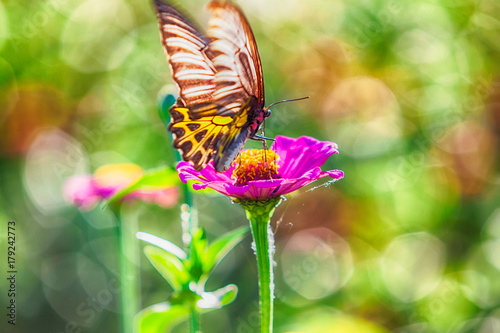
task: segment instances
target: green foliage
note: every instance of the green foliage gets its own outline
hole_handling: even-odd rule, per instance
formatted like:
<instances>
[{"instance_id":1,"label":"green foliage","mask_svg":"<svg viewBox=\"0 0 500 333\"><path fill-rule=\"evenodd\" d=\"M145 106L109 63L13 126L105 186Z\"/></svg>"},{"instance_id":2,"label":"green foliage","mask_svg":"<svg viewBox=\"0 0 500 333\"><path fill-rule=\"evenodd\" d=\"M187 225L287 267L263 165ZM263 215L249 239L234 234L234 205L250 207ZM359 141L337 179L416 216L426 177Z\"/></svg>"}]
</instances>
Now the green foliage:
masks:
<instances>
[{"instance_id":1,"label":"green foliage","mask_svg":"<svg viewBox=\"0 0 500 333\"><path fill-rule=\"evenodd\" d=\"M168 302L164 302L153 305L142 310L135 318L134 332L141 333L150 333L169 332L174 327L188 317L189 309L181 305L172 305Z\"/></svg>"},{"instance_id":2,"label":"green foliage","mask_svg":"<svg viewBox=\"0 0 500 333\"><path fill-rule=\"evenodd\" d=\"M147 258L174 290L169 302L157 304L143 310L135 317L135 327L138 332L160 332L167 331L186 318L192 308L201 313L220 308L231 303L237 296L237 287L231 284L212 292L205 291L205 284L208 278L215 268L233 247L241 241L249 231L248 227L244 226L231 231L216 239L212 244L208 244L206 233L201 227L193 232L188 254L170 242L155 236L140 232L137 237L152 244L145 247L144 251Z\"/></svg>"},{"instance_id":3,"label":"green foliage","mask_svg":"<svg viewBox=\"0 0 500 333\"><path fill-rule=\"evenodd\" d=\"M177 257L171 253L162 249L152 246L147 246L144 250L147 257L151 263L156 269L167 281L171 285L174 290L181 290L189 281L189 272L185 271L184 263Z\"/></svg>"},{"instance_id":4,"label":"green foliage","mask_svg":"<svg viewBox=\"0 0 500 333\"><path fill-rule=\"evenodd\" d=\"M209 245L204 257L204 271L210 274L212 270L216 267L235 245L240 242L243 237L248 233L250 227L244 226L224 234L226 235L221 236Z\"/></svg>"}]
</instances>

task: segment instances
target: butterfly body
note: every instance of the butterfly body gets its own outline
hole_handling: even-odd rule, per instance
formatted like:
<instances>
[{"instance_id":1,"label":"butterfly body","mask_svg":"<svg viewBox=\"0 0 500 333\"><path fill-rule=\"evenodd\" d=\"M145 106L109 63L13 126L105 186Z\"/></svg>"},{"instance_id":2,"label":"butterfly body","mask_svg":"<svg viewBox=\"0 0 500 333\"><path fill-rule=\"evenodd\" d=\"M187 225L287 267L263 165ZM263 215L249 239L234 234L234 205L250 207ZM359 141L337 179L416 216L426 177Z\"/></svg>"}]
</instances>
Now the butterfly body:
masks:
<instances>
[{"instance_id":1,"label":"butterfly body","mask_svg":"<svg viewBox=\"0 0 500 333\"><path fill-rule=\"evenodd\" d=\"M188 20L175 9L159 0L154 0L159 21L162 41L172 73L173 78L179 89L179 98L170 110L171 118L169 129L174 138L173 144L180 152L184 160L191 163L199 171L213 159L215 169L220 172L227 170L248 139L254 138L265 119L270 115L270 111L265 107L262 71L260 59L254 37L247 20L236 6L228 2L211 1L207 7L212 14L206 36L202 35Z\"/></svg>"},{"instance_id":2,"label":"butterfly body","mask_svg":"<svg viewBox=\"0 0 500 333\"><path fill-rule=\"evenodd\" d=\"M247 140L255 137L265 119L270 115L270 111L264 108L259 107L256 97L252 96L242 105L240 112L234 116L232 123L229 126L228 132L221 138L214 160L214 166L216 170L220 172L228 169L231 163L236 157Z\"/></svg>"}]
</instances>

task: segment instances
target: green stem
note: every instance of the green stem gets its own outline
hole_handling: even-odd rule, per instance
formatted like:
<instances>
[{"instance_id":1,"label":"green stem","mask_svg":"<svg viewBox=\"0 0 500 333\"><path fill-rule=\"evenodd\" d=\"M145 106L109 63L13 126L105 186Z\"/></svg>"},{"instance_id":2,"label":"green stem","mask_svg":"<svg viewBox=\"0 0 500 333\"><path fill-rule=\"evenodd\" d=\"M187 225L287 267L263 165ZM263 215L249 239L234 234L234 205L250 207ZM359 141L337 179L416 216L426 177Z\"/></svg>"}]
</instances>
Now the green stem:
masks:
<instances>
[{"instance_id":1,"label":"green stem","mask_svg":"<svg viewBox=\"0 0 500 333\"><path fill-rule=\"evenodd\" d=\"M185 196L185 203L181 205L181 216L182 234L182 238L185 250L187 250L191 257L192 251L192 238L197 228L197 217L196 212L191 205L191 196L187 185L184 184L183 188ZM190 332L195 333L200 332L199 315L196 308L194 304L190 314Z\"/></svg>"},{"instance_id":2,"label":"green stem","mask_svg":"<svg viewBox=\"0 0 500 333\"><path fill-rule=\"evenodd\" d=\"M200 333L199 319L199 315L196 309L194 308L191 309L190 320L190 333Z\"/></svg>"},{"instance_id":3,"label":"green stem","mask_svg":"<svg viewBox=\"0 0 500 333\"><path fill-rule=\"evenodd\" d=\"M133 333L133 320L139 309L139 300L138 275L137 268L135 264L137 255L137 250L135 234L138 230L136 222L133 218L126 221L121 220L118 206L113 209L118 222L117 230L118 234L118 251L119 259L120 281L121 290L120 299L120 303L121 333Z\"/></svg>"},{"instance_id":4,"label":"green stem","mask_svg":"<svg viewBox=\"0 0 500 333\"><path fill-rule=\"evenodd\" d=\"M192 235L197 228L198 225L197 220L197 211L193 208L192 203L192 198L187 183L180 186L184 193L185 203L181 205L181 218L182 236L182 240L184 245L184 249L189 251L190 247L191 239Z\"/></svg>"},{"instance_id":5,"label":"green stem","mask_svg":"<svg viewBox=\"0 0 500 333\"><path fill-rule=\"evenodd\" d=\"M273 280L273 268L272 264L273 250L269 240L273 240L272 232L270 229L270 225L262 221L251 221L252 234L255 242L255 251L257 258L259 280L260 312L260 316L261 332L264 333L272 332L273 312L273 307L274 289L271 283Z\"/></svg>"},{"instance_id":6,"label":"green stem","mask_svg":"<svg viewBox=\"0 0 500 333\"><path fill-rule=\"evenodd\" d=\"M273 258L274 250L274 235L271 228L270 223L271 218L274 213L276 207L282 199L278 198L263 202L239 202L245 208L247 217L250 223L253 238L255 245L255 252L257 259L259 282L259 295L260 319L261 333L273 333L274 289Z\"/></svg>"}]
</instances>

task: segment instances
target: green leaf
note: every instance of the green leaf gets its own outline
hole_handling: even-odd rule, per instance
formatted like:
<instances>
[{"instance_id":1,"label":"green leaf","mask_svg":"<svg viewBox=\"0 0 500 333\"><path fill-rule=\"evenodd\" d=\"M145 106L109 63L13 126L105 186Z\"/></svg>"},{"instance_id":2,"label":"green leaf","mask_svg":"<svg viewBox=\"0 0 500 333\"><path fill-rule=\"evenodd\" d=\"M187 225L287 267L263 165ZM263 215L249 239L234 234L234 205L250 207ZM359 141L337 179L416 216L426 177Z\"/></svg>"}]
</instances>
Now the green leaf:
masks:
<instances>
[{"instance_id":1,"label":"green leaf","mask_svg":"<svg viewBox=\"0 0 500 333\"><path fill-rule=\"evenodd\" d=\"M137 190L148 188L146 189L169 187L171 187L179 185L181 181L175 169L171 167L164 166L144 171L142 175L135 181L128 186L120 190L107 200L107 205L114 203L122 198L127 195Z\"/></svg>"},{"instance_id":2,"label":"green leaf","mask_svg":"<svg viewBox=\"0 0 500 333\"><path fill-rule=\"evenodd\" d=\"M234 301L238 293L238 289L236 285L231 284L212 292L206 292L201 295L202 299L197 301L197 306L201 309L217 309L229 304Z\"/></svg>"},{"instance_id":3,"label":"green leaf","mask_svg":"<svg viewBox=\"0 0 500 333\"><path fill-rule=\"evenodd\" d=\"M166 240L151 234L143 232L137 232L136 237L141 240L145 241L162 249L174 255L181 260L185 260L187 256L185 252L180 248L176 245Z\"/></svg>"},{"instance_id":4,"label":"green leaf","mask_svg":"<svg viewBox=\"0 0 500 333\"><path fill-rule=\"evenodd\" d=\"M163 302L148 307L139 312L134 319L134 333L159 333L170 332L178 324L187 319L189 312L187 308L181 305L172 305L167 302Z\"/></svg>"},{"instance_id":5,"label":"green leaf","mask_svg":"<svg viewBox=\"0 0 500 333\"><path fill-rule=\"evenodd\" d=\"M173 305L168 302L163 302L151 306L144 309L137 314L134 319L134 333L151 333L170 332L178 324L187 319L190 312L188 308L181 304ZM198 300L197 305L201 313L206 313L230 304L236 297L238 290L237 286L232 284L211 292L203 293L202 299Z\"/></svg>"},{"instance_id":6,"label":"green leaf","mask_svg":"<svg viewBox=\"0 0 500 333\"><path fill-rule=\"evenodd\" d=\"M249 231L249 226L242 226L219 237L210 245L203 261L205 274L209 275L213 269L217 266L232 248L242 240Z\"/></svg>"},{"instance_id":7,"label":"green leaf","mask_svg":"<svg viewBox=\"0 0 500 333\"><path fill-rule=\"evenodd\" d=\"M203 189L196 190L193 188L193 184L195 183L199 183L199 181L187 181L187 185L189 190L194 193L203 195L212 196L218 196L222 195L218 192L208 187L207 187Z\"/></svg>"},{"instance_id":8,"label":"green leaf","mask_svg":"<svg viewBox=\"0 0 500 333\"><path fill-rule=\"evenodd\" d=\"M152 264L157 270L167 281L176 292L182 290L182 286L189 282L189 273L185 269L183 262L179 258L173 254L160 248L153 246L147 246L143 249L147 257Z\"/></svg>"},{"instance_id":9,"label":"green leaf","mask_svg":"<svg viewBox=\"0 0 500 333\"><path fill-rule=\"evenodd\" d=\"M205 230L202 228L197 228L193 233L190 247L189 260L190 262L189 269L193 280L197 283L201 280L200 279L204 273L203 269L204 265L204 255L207 250L207 246L208 244Z\"/></svg>"},{"instance_id":10,"label":"green leaf","mask_svg":"<svg viewBox=\"0 0 500 333\"><path fill-rule=\"evenodd\" d=\"M194 254L200 256L206 251L208 243L207 241L206 232L203 228L195 228L197 229L193 232L192 239L192 243L191 245L193 249Z\"/></svg>"}]
</instances>

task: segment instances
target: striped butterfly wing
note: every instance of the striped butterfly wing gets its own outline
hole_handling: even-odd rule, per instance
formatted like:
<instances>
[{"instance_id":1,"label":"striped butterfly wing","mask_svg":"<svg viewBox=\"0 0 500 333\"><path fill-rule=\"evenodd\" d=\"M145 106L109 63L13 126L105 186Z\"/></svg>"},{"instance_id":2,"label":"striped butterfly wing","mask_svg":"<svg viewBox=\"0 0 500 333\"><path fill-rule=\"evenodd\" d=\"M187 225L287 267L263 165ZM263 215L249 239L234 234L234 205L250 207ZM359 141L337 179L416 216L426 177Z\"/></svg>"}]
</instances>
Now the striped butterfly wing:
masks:
<instances>
[{"instance_id":1,"label":"striped butterfly wing","mask_svg":"<svg viewBox=\"0 0 500 333\"><path fill-rule=\"evenodd\" d=\"M214 166L217 171L223 171L230 167L231 163L243 147L247 139L255 134L250 127L251 122L264 107L264 91L262 67L255 39L249 23L241 11L235 6L229 2L212 1L207 7L212 14L207 33L210 43L210 48L213 63L216 69L215 81L216 89L214 96L215 100L233 110L235 114L228 133L223 136L214 159Z\"/></svg>"},{"instance_id":2,"label":"striped butterfly wing","mask_svg":"<svg viewBox=\"0 0 500 333\"><path fill-rule=\"evenodd\" d=\"M174 147L179 149L184 160L192 163L196 170L200 170L211 160L216 152L227 157L229 150L231 162L244 144L248 136L246 122L241 127L233 126L233 119L237 115L239 120L248 118L246 113L253 111L241 106L251 100L259 99L259 105L264 103L261 65L254 38L247 21L238 8L231 4L212 1L208 7L213 15L209 23L208 39L203 36L187 19L171 6L155 0L155 5L160 25L162 41L173 78L179 89L179 97L176 104L170 109L171 119L169 130L174 136ZM224 160L224 167L216 165L216 170L221 171L228 167Z\"/></svg>"},{"instance_id":3,"label":"striped butterfly wing","mask_svg":"<svg viewBox=\"0 0 500 333\"><path fill-rule=\"evenodd\" d=\"M216 71L215 80L216 88L214 99L230 108L237 114L240 110L241 105L248 101L250 96L255 96L259 104L264 106L264 92L262 68L260 58L254 36L247 19L237 7L229 2L211 1L208 6L208 10L212 13L209 23L207 35L210 41L210 50Z\"/></svg>"},{"instance_id":4,"label":"striped butterfly wing","mask_svg":"<svg viewBox=\"0 0 500 333\"><path fill-rule=\"evenodd\" d=\"M215 80L215 68L209 57L209 47L208 42L187 19L172 7L157 0L155 0L155 6L160 26L161 38L174 81L179 89L179 98L181 106L188 106L192 113L203 113L203 110L211 110L213 106L213 95L216 89Z\"/></svg>"},{"instance_id":5,"label":"striped butterfly wing","mask_svg":"<svg viewBox=\"0 0 500 333\"><path fill-rule=\"evenodd\" d=\"M232 121L231 112L226 112L215 104L213 96L216 90L215 77L216 70L209 56L209 47L208 42L188 20L176 10L168 5L156 0L155 6L160 26L161 38L174 81L179 89L179 98L170 110L171 118L169 129L174 139L173 146L180 151L183 160L188 161L199 171L212 159L221 138L228 130L228 124Z\"/></svg>"}]
</instances>

